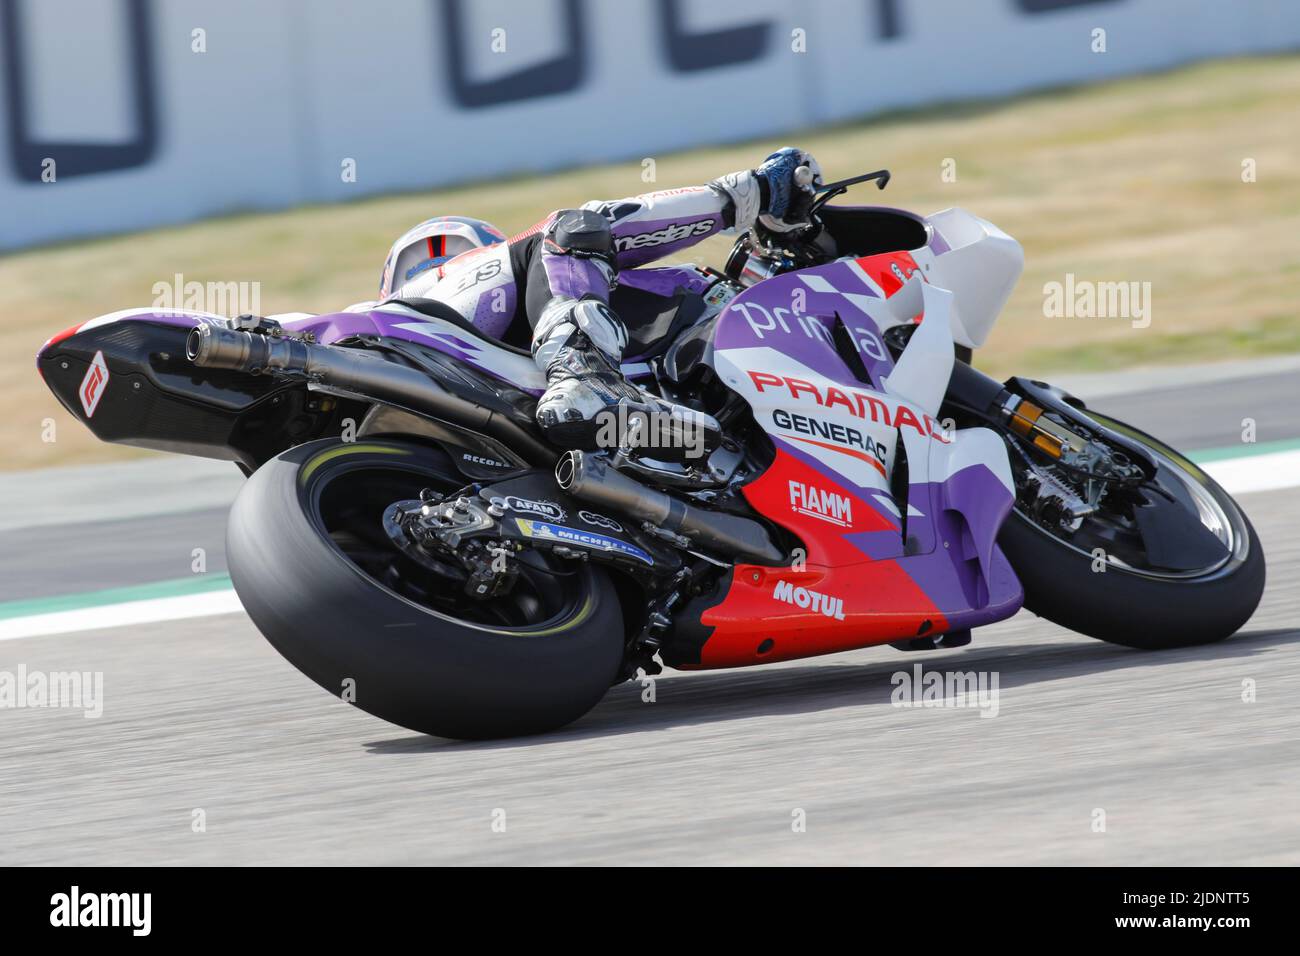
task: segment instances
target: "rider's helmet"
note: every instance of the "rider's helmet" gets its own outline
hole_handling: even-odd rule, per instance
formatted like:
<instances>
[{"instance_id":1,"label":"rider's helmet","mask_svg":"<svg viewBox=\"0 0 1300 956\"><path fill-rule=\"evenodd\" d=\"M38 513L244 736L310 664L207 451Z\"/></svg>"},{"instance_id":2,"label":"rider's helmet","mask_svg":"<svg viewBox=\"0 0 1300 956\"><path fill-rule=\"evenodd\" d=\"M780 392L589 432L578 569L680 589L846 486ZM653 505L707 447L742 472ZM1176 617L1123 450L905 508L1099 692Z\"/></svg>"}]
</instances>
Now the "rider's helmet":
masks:
<instances>
[{"instance_id":1,"label":"rider's helmet","mask_svg":"<svg viewBox=\"0 0 1300 956\"><path fill-rule=\"evenodd\" d=\"M381 279L380 297L385 298L419 275L467 251L505 241L507 237L492 225L474 218L454 216L441 216L424 221L406 232L392 246L385 263Z\"/></svg>"}]
</instances>

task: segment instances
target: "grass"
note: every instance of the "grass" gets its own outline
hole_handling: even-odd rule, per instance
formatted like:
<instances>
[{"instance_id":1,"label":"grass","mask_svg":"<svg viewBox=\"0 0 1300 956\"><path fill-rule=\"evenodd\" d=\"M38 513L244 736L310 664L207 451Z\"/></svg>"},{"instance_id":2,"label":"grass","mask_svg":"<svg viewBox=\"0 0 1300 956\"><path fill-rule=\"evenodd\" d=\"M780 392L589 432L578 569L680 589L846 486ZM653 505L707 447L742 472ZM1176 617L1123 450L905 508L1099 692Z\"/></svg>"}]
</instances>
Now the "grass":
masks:
<instances>
[{"instance_id":1,"label":"grass","mask_svg":"<svg viewBox=\"0 0 1300 956\"><path fill-rule=\"evenodd\" d=\"M176 228L35 249L0 258L0 438L4 467L19 468L106 460L147 453L99 443L58 407L33 370L32 355L49 334L97 314L152 302L152 286L182 272L187 280L260 282L262 311L331 311L373 295L389 242L412 223L440 212L479 215L512 233L559 207L710 179L721 172L753 166L774 146L796 141L817 154L829 179L884 166L895 173L885 194L858 192L860 198L928 213L956 204L998 224L1026 247L1026 271L978 363L995 374L1049 375L1054 371L1219 359L1300 350L1300 268L1296 254L1300 223L1300 122L1300 56L1213 61L1177 71L996 101L935 107L753 142L657 157L657 181L644 184L640 160L549 175L268 214L234 215ZM1043 286L1069 272L1080 279L1151 282L1153 322L1143 330L1117 319L1043 318ZM731 243L716 237L695 248L693 258L720 266ZM1257 182L1242 182L1242 160L1257 163ZM42 441L42 420L56 420L57 441ZM944 158L956 160L956 181L941 179Z\"/></svg>"}]
</instances>

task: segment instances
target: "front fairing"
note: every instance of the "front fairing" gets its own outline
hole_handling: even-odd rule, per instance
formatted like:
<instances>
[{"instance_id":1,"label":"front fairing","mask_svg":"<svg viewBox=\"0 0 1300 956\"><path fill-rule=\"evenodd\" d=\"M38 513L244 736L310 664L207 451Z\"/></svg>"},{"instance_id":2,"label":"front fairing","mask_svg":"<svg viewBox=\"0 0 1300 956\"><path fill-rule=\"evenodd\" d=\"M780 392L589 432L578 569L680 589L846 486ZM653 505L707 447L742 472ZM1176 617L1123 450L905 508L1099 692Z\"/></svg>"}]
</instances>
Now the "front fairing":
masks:
<instances>
[{"instance_id":1,"label":"front fairing","mask_svg":"<svg viewBox=\"0 0 1300 956\"><path fill-rule=\"evenodd\" d=\"M915 407L891 392L888 384L896 366L881 336L881 327L888 325L889 305L856 261L850 259L775 277L741 292L718 317L713 331L712 350L706 357L723 383L747 400L757 421L782 448L815 461L864 489L887 491L900 432L941 442L940 430L927 409Z\"/></svg>"},{"instance_id":2,"label":"front fairing","mask_svg":"<svg viewBox=\"0 0 1300 956\"><path fill-rule=\"evenodd\" d=\"M775 447L775 462L742 490L755 510L788 530L803 543L791 568L739 568L723 600L704 611L700 622L711 630L696 659L678 661L681 666L733 666L783 659L981 625L1014 614L1023 599L1019 583L996 545L997 533L1015 498L1002 439L986 428L946 432L935 419L952 368L951 295L916 281L924 316L896 364L881 338L881 329L897 320L879 283L866 274L862 263L851 259L775 277L743 291L717 318L707 363L747 404ZM776 643L760 653L755 626Z\"/></svg>"}]
</instances>

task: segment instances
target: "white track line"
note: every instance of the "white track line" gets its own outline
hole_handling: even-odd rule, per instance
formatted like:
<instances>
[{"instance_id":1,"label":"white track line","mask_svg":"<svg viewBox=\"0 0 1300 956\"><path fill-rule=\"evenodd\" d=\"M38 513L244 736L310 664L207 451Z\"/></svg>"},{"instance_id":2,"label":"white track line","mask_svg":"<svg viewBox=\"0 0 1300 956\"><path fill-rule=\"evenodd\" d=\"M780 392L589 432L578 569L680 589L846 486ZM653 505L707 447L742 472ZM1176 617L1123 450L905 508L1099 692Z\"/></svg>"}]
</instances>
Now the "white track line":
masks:
<instances>
[{"instance_id":1,"label":"white track line","mask_svg":"<svg viewBox=\"0 0 1300 956\"><path fill-rule=\"evenodd\" d=\"M1202 464L1201 468L1233 495L1282 489L1300 485L1300 449L1290 450L1232 459L1226 459Z\"/></svg>"},{"instance_id":2,"label":"white track line","mask_svg":"<svg viewBox=\"0 0 1300 956\"><path fill-rule=\"evenodd\" d=\"M0 641L63 634L240 612L244 609L233 589L189 595L134 601L0 620Z\"/></svg>"},{"instance_id":3,"label":"white track line","mask_svg":"<svg viewBox=\"0 0 1300 956\"><path fill-rule=\"evenodd\" d=\"M242 607L234 591L229 589L192 595L135 601L0 620L0 641L64 634L241 612ZM1205 463L1201 467L1230 493L1236 495L1300 486L1300 449Z\"/></svg>"}]
</instances>

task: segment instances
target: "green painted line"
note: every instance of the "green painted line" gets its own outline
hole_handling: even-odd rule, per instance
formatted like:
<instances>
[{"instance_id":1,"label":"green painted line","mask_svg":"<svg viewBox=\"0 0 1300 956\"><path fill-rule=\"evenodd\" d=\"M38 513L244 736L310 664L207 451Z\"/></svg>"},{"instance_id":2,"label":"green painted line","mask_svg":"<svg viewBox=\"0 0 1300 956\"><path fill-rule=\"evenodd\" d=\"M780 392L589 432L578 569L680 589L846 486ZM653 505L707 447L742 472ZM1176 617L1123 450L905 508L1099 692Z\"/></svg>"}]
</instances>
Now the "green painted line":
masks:
<instances>
[{"instance_id":1,"label":"green painted line","mask_svg":"<svg viewBox=\"0 0 1300 956\"><path fill-rule=\"evenodd\" d=\"M1244 443L1234 446L1198 450L1185 453L1188 458L1200 464L1232 459L1253 457L1273 453L1300 449L1300 439L1287 439L1272 442L1254 443Z\"/></svg>"},{"instance_id":2,"label":"green painted line","mask_svg":"<svg viewBox=\"0 0 1300 956\"><path fill-rule=\"evenodd\" d=\"M187 596L230 589L232 584L229 574L205 574L185 578L60 596L20 600L0 603L0 620L119 604L136 601Z\"/></svg>"}]
</instances>

